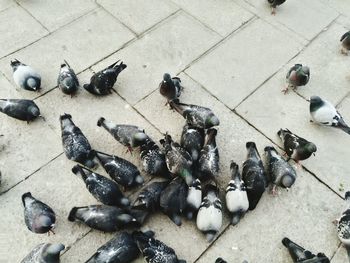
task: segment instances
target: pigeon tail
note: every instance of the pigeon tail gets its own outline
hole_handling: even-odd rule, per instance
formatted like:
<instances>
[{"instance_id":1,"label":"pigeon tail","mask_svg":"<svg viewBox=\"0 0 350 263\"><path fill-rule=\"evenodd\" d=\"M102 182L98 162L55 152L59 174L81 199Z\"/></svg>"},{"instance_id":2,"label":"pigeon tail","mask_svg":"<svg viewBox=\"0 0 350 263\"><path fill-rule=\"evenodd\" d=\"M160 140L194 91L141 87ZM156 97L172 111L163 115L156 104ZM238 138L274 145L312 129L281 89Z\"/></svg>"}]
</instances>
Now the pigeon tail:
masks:
<instances>
[{"instance_id":1,"label":"pigeon tail","mask_svg":"<svg viewBox=\"0 0 350 263\"><path fill-rule=\"evenodd\" d=\"M68 218L69 221L74 222L75 220L75 216L78 209L78 207L73 207L70 212Z\"/></svg>"},{"instance_id":2,"label":"pigeon tail","mask_svg":"<svg viewBox=\"0 0 350 263\"><path fill-rule=\"evenodd\" d=\"M241 219L244 215L244 212L241 210L238 211L234 213L232 213L231 223L233 227L234 226L239 223Z\"/></svg>"},{"instance_id":3,"label":"pigeon tail","mask_svg":"<svg viewBox=\"0 0 350 263\"><path fill-rule=\"evenodd\" d=\"M344 126L339 126L340 130L341 129L348 134L350 134L350 127L345 124Z\"/></svg>"},{"instance_id":4,"label":"pigeon tail","mask_svg":"<svg viewBox=\"0 0 350 263\"><path fill-rule=\"evenodd\" d=\"M217 231L207 231L206 233L205 231L205 235L208 242L212 242L214 239L217 233Z\"/></svg>"},{"instance_id":5,"label":"pigeon tail","mask_svg":"<svg viewBox=\"0 0 350 263\"><path fill-rule=\"evenodd\" d=\"M61 251L65 249L65 246L62 244L50 244L46 247L48 248L43 252L43 258L45 262L51 262L55 259L58 262L60 254Z\"/></svg>"}]
</instances>

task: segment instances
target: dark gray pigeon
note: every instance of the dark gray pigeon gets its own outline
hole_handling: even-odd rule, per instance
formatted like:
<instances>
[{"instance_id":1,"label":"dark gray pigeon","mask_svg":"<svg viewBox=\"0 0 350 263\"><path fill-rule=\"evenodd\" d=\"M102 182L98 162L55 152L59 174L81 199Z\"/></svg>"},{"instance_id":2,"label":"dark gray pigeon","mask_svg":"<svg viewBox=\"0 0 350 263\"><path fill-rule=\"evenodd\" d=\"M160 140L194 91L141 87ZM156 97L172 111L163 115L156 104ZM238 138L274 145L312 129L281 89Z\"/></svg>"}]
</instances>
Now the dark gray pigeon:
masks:
<instances>
[{"instance_id":1,"label":"dark gray pigeon","mask_svg":"<svg viewBox=\"0 0 350 263\"><path fill-rule=\"evenodd\" d=\"M127 147L130 152L132 152L132 148L138 147L145 142L148 137L143 130L136 126L132 125L119 125L114 123L110 121L104 120L106 119L102 117L98 120L97 124L99 127L103 127L119 142L123 145Z\"/></svg>"},{"instance_id":2,"label":"dark gray pigeon","mask_svg":"<svg viewBox=\"0 0 350 263\"><path fill-rule=\"evenodd\" d=\"M259 153L254 142L246 142L247 154L247 160L243 163L242 176L243 180L246 186L249 203L249 210L254 210L267 186L267 181L262 161Z\"/></svg>"},{"instance_id":3,"label":"dark gray pigeon","mask_svg":"<svg viewBox=\"0 0 350 263\"><path fill-rule=\"evenodd\" d=\"M68 114L65 114L60 116L61 129L62 133L62 142L64 151L68 159L79 163L90 168L95 168L96 164L93 160L95 156L95 152L93 151L89 142L80 129L76 126L72 120L72 116Z\"/></svg>"},{"instance_id":4,"label":"dark gray pigeon","mask_svg":"<svg viewBox=\"0 0 350 263\"><path fill-rule=\"evenodd\" d=\"M78 90L79 86L79 82L77 77L74 71L66 61L63 61L66 63L61 64L61 66L57 82L59 88L63 93L73 95Z\"/></svg>"},{"instance_id":5,"label":"dark gray pigeon","mask_svg":"<svg viewBox=\"0 0 350 263\"><path fill-rule=\"evenodd\" d=\"M215 263L227 263L227 261L226 261L220 257L216 259Z\"/></svg>"},{"instance_id":6,"label":"dark gray pigeon","mask_svg":"<svg viewBox=\"0 0 350 263\"><path fill-rule=\"evenodd\" d=\"M350 258L350 191L349 191L345 193L346 208L345 210L342 214L339 220L336 221L338 221L337 228L338 232L338 236L340 240L347 248L349 256L349 260Z\"/></svg>"},{"instance_id":7,"label":"dark gray pigeon","mask_svg":"<svg viewBox=\"0 0 350 263\"><path fill-rule=\"evenodd\" d=\"M53 229L55 225L56 217L54 211L49 206L33 197L30 192L28 192L22 195L22 201L24 208L24 217L25 223L28 229L33 232L40 234L49 232L49 231L53 233Z\"/></svg>"},{"instance_id":8,"label":"dark gray pigeon","mask_svg":"<svg viewBox=\"0 0 350 263\"><path fill-rule=\"evenodd\" d=\"M60 244L42 243L35 247L21 262L22 263L59 263L60 261L60 252L64 250L65 246L62 244Z\"/></svg>"},{"instance_id":9,"label":"dark gray pigeon","mask_svg":"<svg viewBox=\"0 0 350 263\"><path fill-rule=\"evenodd\" d=\"M199 209L202 202L202 194L201 181L198 179L197 178L189 188L187 198L187 202L186 211L185 211L187 219L191 220L197 213Z\"/></svg>"},{"instance_id":10,"label":"dark gray pigeon","mask_svg":"<svg viewBox=\"0 0 350 263\"><path fill-rule=\"evenodd\" d=\"M203 147L205 134L204 130L205 129L192 127L187 124L183 127L180 144L191 156L193 161L195 162L199 159L199 154L202 148Z\"/></svg>"},{"instance_id":11,"label":"dark gray pigeon","mask_svg":"<svg viewBox=\"0 0 350 263\"><path fill-rule=\"evenodd\" d=\"M342 44L341 53L345 55L348 55L348 53L350 49L350 31L347 32L343 35L342 36L340 40Z\"/></svg>"},{"instance_id":12,"label":"dark gray pigeon","mask_svg":"<svg viewBox=\"0 0 350 263\"><path fill-rule=\"evenodd\" d=\"M31 91L39 91L41 87L41 77L38 72L31 67L23 63L16 59L14 59L10 64L13 70L13 77L15 82L17 86L23 89Z\"/></svg>"},{"instance_id":13,"label":"dark gray pigeon","mask_svg":"<svg viewBox=\"0 0 350 263\"><path fill-rule=\"evenodd\" d=\"M137 186L143 184L144 180L140 173L140 172L136 166L130 162L124 159L117 156L113 156L108 154L96 151L96 156L101 164L105 170L114 181L126 188L131 188L129 187Z\"/></svg>"},{"instance_id":14,"label":"dark gray pigeon","mask_svg":"<svg viewBox=\"0 0 350 263\"><path fill-rule=\"evenodd\" d=\"M41 116L39 107L35 104L35 102L31 100L21 99L0 99L0 111L9 116L18 119L18 120L27 121L27 123Z\"/></svg>"},{"instance_id":15,"label":"dark gray pigeon","mask_svg":"<svg viewBox=\"0 0 350 263\"><path fill-rule=\"evenodd\" d=\"M301 64L296 64L287 72L286 79L288 85L286 89L282 90L285 94L288 92L289 88L292 88L294 91L297 87L301 86L305 86L308 82L310 78L310 68Z\"/></svg>"},{"instance_id":16,"label":"dark gray pigeon","mask_svg":"<svg viewBox=\"0 0 350 263\"><path fill-rule=\"evenodd\" d=\"M161 241L154 238L154 233L151 231L144 233L140 231L134 231L132 235L135 241L145 260L149 263L186 263L186 261L178 259L176 254L174 250L170 247L165 244Z\"/></svg>"},{"instance_id":17,"label":"dark gray pigeon","mask_svg":"<svg viewBox=\"0 0 350 263\"><path fill-rule=\"evenodd\" d=\"M181 79L177 77L173 77L173 79L169 73L165 73L163 76L163 80L159 85L159 90L162 96L164 96L167 100L168 102L173 100L177 100L180 96L183 89L183 87L181 84Z\"/></svg>"},{"instance_id":18,"label":"dark gray pigeon","mask_svg":"<svg viewBox=\"0 0 350 263\"><path fill-rule=\"evenodd\" d=\"M184 212L187 204L186 200L188 193L188 187L185 182L181 177L177 177L172 180L162 192L160 198L160 205L161 209L175 224L179 226L182 224L180 215Z\"/></svg>"},{"instance_id":19,"label":"dark gray pigeon","mask_svg":"<svg viewBox=\"0 0 350 263\"><path fill-rule=\"evenodd\" d=\"M345 122L341 115L331 103L323 99L322 99L318 96L311 96L309 102L310 100L310 114L312 119L311 122L314 122L321 125L334 127L340 129L349 134L350 134L350 128Z\"/></svg>"},{"instance_id":20,"label":"dark gray pigeon","mask_svg":"<svg viewBox=\"0 0 350 263\"><path fill-rule=\"evenodd\" d=\"M274 15L276 14L276 7L284 3L287 0L268 0L269 5L270 4L272 11L271 9L271 14Z\"/></svg>"},{"instance_id":21,"label":"dark gray pigeon","mask_svg":"<svg viewBox=\"0 0 350 263\"><path fill-rule=\"evenodd\" d=\"M215 116L215 115L211 109L200 106L181 103L173 101L169 102L170 106L174 109L185 118L187 122L190 126L199 128L206 129L216 126L217 126L221 123L220 122L217 116Z\"/></svg>"},{"instance_id":22,"label":"dark gray pigeon","mask_svg":"<svg viewBox=\"0 0 350 263\"><path fill-rule=\"evenodd\" d=\"M271 181L273 185L272 194L276 196L277 192L276 187L278 186L289 189L295 182L297 174L295 170L287 161L283 159L281 155L277 152L275 148L271 146L267 146L264 150L266 154L267 158L267 169L269 176L269 181Z\"/></svg>"},{"instance_id":23,"label":"dark gray pigeon","mask_svg":"<svg viewBox=\"0 0 350 263\"><path fill-rule=\"evenodd\" d=\"M113 232L118 230L137 221L132 215L125 210L114 206L98 205L89 205L91 206L79 207L73 207L69 214L68 219L69 221L73 222L77 220L82 222L91 228L106 232Z\"/></svg>"},{"instance_id":24,"label":"dark gray pigeon","mask_svg":"<svg viewBox=\"0 0 350 263\"><path fill-rule=\"evenodd\" d=\"M89 191L97 200L106 205L119 206L126 207L130 205L129 199L124 196L120 190L117 184L111 180L103 176L93 172L79 165L75 165L72 169L72 172L77 175L83 180L86 185L86 187Z\"/></svg>"},{"instance_id":25,"label":"dark gray pigeon","mask_svg":"<svg viewBox=\"0 0 350 263\"><path fill-rule=\"evenodd\" d=\"M287 238L283 238L282 243L289 251L290 255L295 263L299 262L308 263L329 263L330 261L326 256L325 254L321 253L319 253L316 255L300 246L289 239Z\"/></svg>"},{"instance_id":26,"label":"dark gray pigeon","mask_svg":"<svg viewBox=\"0 0 350 263\"><path fill-rule=\"evenodd\" d=\"M128 263L134 261L139 255L139 250L132 236L128 233L123 231L114 237L98 249L85 263Z\"/></svg>"},{"instance_id":27,"label":"dark gray pigeon","mask_svg":"<svg viewBox=\"0 0 350 263\"><path fill-rule=\"evenodd\" d=\"M117 80L118 75L128 66L118 61L114 63L108 67L96 73L94 73L90 80L90 84L84 84L83 87L89 92L95 95L106 95L111 94L111 89L112 91L113 87Z\"/></svg>"}]
</instances>

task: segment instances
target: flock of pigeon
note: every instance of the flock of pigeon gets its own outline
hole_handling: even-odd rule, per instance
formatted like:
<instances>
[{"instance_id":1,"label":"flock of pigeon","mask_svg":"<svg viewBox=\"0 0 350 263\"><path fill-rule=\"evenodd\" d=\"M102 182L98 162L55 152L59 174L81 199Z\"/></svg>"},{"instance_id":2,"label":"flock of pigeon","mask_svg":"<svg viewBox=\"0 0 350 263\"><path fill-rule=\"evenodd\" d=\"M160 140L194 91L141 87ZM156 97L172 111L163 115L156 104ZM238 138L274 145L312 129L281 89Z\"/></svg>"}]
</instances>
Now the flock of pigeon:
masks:
<instances>
[{"instance_id":1,"label":"flock of pigeon","mask_svg":"<svg viewBox=\"0 0 350 263\"><path fill-rule=\"evenodd\" d=\"M114 232L130 226L136 228L142 226L148 216L157 211L163 212L178 226L182 224L181 216L185 216L190 220L195 220L198 229L203 232L208 242L214 240L222 225L223 209L217 184L219 173L219 152L216 142L217 131L220 121L211 109L202 106L180 103L180 96L183 89L180 78L165 73L159 87L160 94L165 97L170 108L183 116L186 122L182 132L180 143L175 142L168 133L160 141L162 148L139 127L132 125L117 124L102 117L97 120L97 125L105 129L130 152L139 147L143 168L149 175L164 178L160 181L152 182L142 189L133 203L123 194L123 190L143 185L144 181L138 168L130 162L120 157L93 149L81 130L75 125L70 114L60 115L63 148L67 158L78 163L72 168L72 172L82 179L88 190L101 204L81 207L73 207L69 213L68 220L72 222L79 221L91 228L106 232ZM247 156L240 173L239 165L233 161L230 163L231 178L226 189L225 204L231 216L231 224L236 226L248 210L254 210L268 185L272 183L272 194L277 195L276 187L289 188L294 184L297 176L296 170L287 162L291 159L297 162L307 159L318 150L315 144L293 133L287 129L279 129L278 134L282 141L287 159L283 158L273 146L265 146L266 158L265 166L254 142L246 142ZM144 232L136 230L131 233L124 231L120 233L97 250L87 262L132 262L141 253L147 262L158 263L175 263L187 262L178 259L174 250L156 238L153 231ZM25 224L32 233L53 233L56 219L55 212L47 205L34 197L30 192L22 194ZM310 113L312 121L319 124L339 128L350 134L350 129L332 103L313 95L310 99ZM83 88L95 95L110 95L119 74L128 66L118 61L110 66L94 74ZM41 116L39 107L32 100L20 99L0 99L0 111L16 119L29 122ZM40 91L41 78L37 71L18 60L12 60L11 64L14 81L20 88L31 91ZM52 244L46 243L36 246L22 261L23 263L36 262L59 262L60 252L65 248L63 244ZM288 249L294 262L331 262L323 253L314 254L285 237L282 242ZM57 82L62 92L72 95L79 89L79 79L66 61L61 66ZM288 87L282 91L287 93L290 88L295 89L308 83L310 76L310 68L296 63L288 72L286 78ZM338 221L338 237L344 245L350 246L350 205ZM350 49L350 31L342 36L342 53L347 53ZM111 179L101 175L93 171L99 162ZM273 10L286 0L268 0ZM350 191L345 196L346 201L350 203ZM227 262L219 257L217 263Z\"/></svg>"}]
</instances>

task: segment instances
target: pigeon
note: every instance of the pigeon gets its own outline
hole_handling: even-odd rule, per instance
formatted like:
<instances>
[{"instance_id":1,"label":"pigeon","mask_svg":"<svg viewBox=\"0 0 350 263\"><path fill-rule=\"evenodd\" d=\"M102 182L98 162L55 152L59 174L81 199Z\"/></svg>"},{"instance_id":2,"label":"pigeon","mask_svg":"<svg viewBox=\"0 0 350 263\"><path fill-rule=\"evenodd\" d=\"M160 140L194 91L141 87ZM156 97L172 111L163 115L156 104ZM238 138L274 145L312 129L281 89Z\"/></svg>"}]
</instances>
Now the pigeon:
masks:
<instances>
[{"instance_id":1,"label":"pigeon","mask_svg":"<svg viewBox=\"0 0 350 263\"><path fill-rule=\"evenodd\" d=\"M269 176L270 180L273 184L273 188L272 191L273 195L276 195L276 186L278 186L289 189L295 182L297 174L293 167L285 160L279 154L274 147L270 146L266 146L264 150L266 154L267 158L267 169Z\"/></svg>"},{"instance_id":2,"label":"pigeon","mask_svg":"<svg viewBox=\"0 0 350 263\"><path fill-rule=\"evenodd\" d=\"M348 55L349 49L350 51L350 31L347 32L343 35L342 36L340 40L341 44L342 44L341 53L345 55Z\"/></svg>"},{"instance_id":3,"label":"pigeon","mask_svg":"<svg viewBox=\"0 0 350 263\"><path fill-rule=\"evenodd\" d=\"M231 161L230 167L231 173L231 179L226 189L226 205L228 210L232 216L231 219L231 223L233 226L236 225L245 214L248 210L249 204L246 187L245 184L241 178L241 175L239 171L239 166L235 162Z\"/></svg>"},{"instance_id":4,"label":"pigeon","mask_svg":"<svg viewBox=\"0 0 350 263\"><path fill-rule=\"evenodd\" d=\"M268 0L269 5L270 4L272 11L271 9L271 14L274 15L276 14L276 7L284 3L287 0Z\"/></svg>"},{"instance_id":5,"label":"pigeon","mask_svg":"<svg viewBox=\"0 0 350 263\"><path fill-rule=\"evenodd\" d=\"M183 127L180 144L191 156L194 163L195 162L199 159L199 154L202 148L203 147L205 134L204 133L204 129L200 128L192 127L187 124Z\"/></svg>"},{"instance_id":6,"label":"pigeon","mask_svg":"<svg viewBox=\"0 0 350 263\"><path fill-rule=\"evenodd\" d=\"M293 134L290 130L286 129L280 129L277 134L281 139L283 143L285 152L288 156L289 157L287 161L289 161L289 159L292 159L298 163L299 163L299 161L308 159L313 153L314 156L317 149L317 148L315 144L306 140L306 139L300 137L295 134Z\"/></svg>"},{"instance_id":7,"label":"pigeon","mask_svg":"<svg viewBox=\"0 0 350 263\"><path fill-rule=\"evenodd\" d=\"M85 263L127 263L131 262L137 258L140 252L132 236L132 235L124 231L115 236L110 240L98 249Z\"/></svg>"},{"instance_id":8,"label":"pigeon","mask_svg":"<svg viewBox=\"0 0 350 263\"><path fill-rule=\"evenodd\" d=\"M95 156L95 152L93 151L89 142L80 129L74 124L72 120L72 116L68 114L60 115L61 128L62 134L62 142L64 151L68 159L79 163L90 168L96 167L96 163L93 160Z\"/></svg>"},{"instance_id":9,"label":"pigeon","mask_svg":"<svg viewBox=\"0 0 350 263\"><path fill-rule=\"evenodd\" d=\"M181 103L173 101L169 101L170 107L174 109L185 118L187 122L190 126L204 129L208 129L212 127L217 126L220 124L218 117L214 114L212 110L208 108L200 106Z\"/></svg>"},{"instance_id":10,"label":"pigeon","mask_svg":"<svg viewBox=\"0 0 350 263\"><path fill-rule=\"evenodd\" d=\"M133 205L133 207L144 209L151 212L154 212L160 209L160 196L162 192L167 186L169 182L167 181L163 181L161 182L153 182L148 185L143 189L141 191L135 201Z\"/></svg>"},{"instance_id":11,"label":"pigeon","mask_svg":"<svg viewBox=\"0 0 350 263\"><path fill-rule=\"evenodd\" d=\"M222 225L222 206L221 201L219 197L219 189L214 185L209 183L205 186L204 191L204 197L199 209L197 216L196 222L197 228L205 234L208 242L211 242L219 231Z\"/></svg>"},{"instance_id":12,"label":"pigeon","mask_svg":"<svg viewBox=\"0 0 350 263\"><path fill-rule=\"evenodd\" d=\"M13 72L13 77L15 82L17 86L23 89L31 91L39 91L41 87L41 76L31 67L15 59L15 60L11 61L10 65L11 65Z\"/></svg>"},{"instance_id":13,"label":"pigeon","mask_svg":"<svg viewBox=\"0 0 350 263\"><path fill-rule=\"evenodd\" d=\"M313 122L317 123L321 125L330 126L337 128L338 128L349 134L350 134L350 128L345 122L341 115L331 103L327 101L322 99L318 96L311 96L309 102L310 100L310 114L312 119L311 122Z\"/></svg>"},{"instance_id":14,"label":"pigeon","mask_svg":"<svg viewBox=\"0 0 350 263\"><path fill-rule=\"evenodd\" d=\"M94 73L90 80L90 84L84 84L83 87L85 89L89 92L95 95L106 95L111 94L111 90L116 82L118 75L128 66L122 63L121 61L118 65L119 59L118 61L106 68L96 73Z\"/></svg>"},{"instance_id":15,"label":"pigeon","mask_svg":"<svg viewBox=\"0 0 350 263\"><path fill-rule=\"evenodd\" d=\"M180 214L183 213L186 207L186 200L188 193L188 187L185 182L181 177L177 177L173 179L161 193L160 198L160 205L161 209L175 224L179 226L182 224Z\"/></svg>"},{"instance_id":16,"label":"pigeon","mask_svg":"<svg viewBox=\"0 0 350 263\"><path fill-rule=\"evenodd\" d=\"M130 205L129 199L124 196L120 190L117 184L111 180L103 176L93 172L79 165L75 165L72 169L72 172L80 177L85 182L86 186L89 191L97 200L106 205L126 207Z\"/></svg>"},{"instance_id":17,"label":"pigeon","mask_svg":"<svg viewBox=\"0 0 350 263\"><path fill-rule=\"evenodd\" d=\"M142 160L142 164L144 169L147 173L151 175L165 177L165 178L169 178L169 172L166 163L165 156L163 152L159 147L152 139L148 137L140 146L140 156Z\"/></svg>"},{"instance_id":18,"label":"pigeon","mask_svg":"<svg viewBox=\"0 0 350 263\"><path fill-rule=\"evenodd\" d=\"M66 61L63 61L66 63L61 64L61 66L57 82L59 88L63 93L73 95L78 90L79 86L79 82L77 77L74 71Z\"/></svg>"},{"instance_id":19,"label":"pigeon","mask_svg":"<svg viewBox=\"0 0 350 263\"><path fill-rule=\"evenodd\" d=\"M202 201L202 194L201 181L198 179L197 178L189 188L187 197L186 216L190 221L197 213L197 211L198 211Z\"/></svg>"},{"instance_id":20,"label":"pigeon","mask_svg":"<svg viewBox=\"0 0 350 263\"><path fill-rule=\"evenodd\" d=\"M22 263L59 263L60 261L60 252L65 249L65 246L62 244L43 243L36 246L21 262Z\"/></svg>"},{"instance_id":21,"label":"pigeon","mask_svg":"<svg viewBox=\"0 0 350 263\"><path fill-rule=\"evenodd\" d=\"M38 117L41 117L39 108L35 103L35 102L31 100L21 99L0 99L0 111L9 116L16 119L29 122L32 121Z\"/></svg>"},{"instance_id":22,"label":"pigeon","mask_svg":"<svg viewBox=\"0 0 350 263\"><path fill-rule=\"evenodd\" d=\"M282 90L283 91L285 95L288 91L291 87L294 91L297 87L301 86L305 86L308 82L310 78L310 68L301 64L295 64L288 72L286 76L286 80L288 84L287 88Z\"/></svg>"},{"instance_id":23,"label":"pigeon","mask_svg":"<svg viewBox=\"0 0 350 263\"><path fill-rule=\"evenodd\" d=\"M246 147L248 152L247 155L247 160L243 163L242 176L244 182L246 186L247 194L249 202L249 210L254 210L259 201L267 186L267 182L266 177L264 170L263 164L255 144L254 142L247 142Z\"/></svg>"},{"instance_id":24,"label":"pigeon","mask_svg":"<svg viewBox=\"0 0 350 263\"><path fill-rule=\"evenodd\" d=\"M119 125L114 123L110 121L104 120L106 119L102 117L98 120L97 124L99 127L103 127L119 142L123 145L127 147L130 152L132 152L132 148L138 147L145 142L148 137L143 130L136 126L130 125Z\"/></svg>"},{"instance_id":25,"label":"pigeon","mask_svg":"<svg viewBox=\"0 0 350 263\"><path fill-rule=\"evenodd\" d=\"M124 159L117 156L113 156L108 154L96 151L96 156L99 161L105 170L114 181L126 188L131 188L129 187L137 186L143 184L144 180L140 173L140 172L136 166L130 162Z\"/></svg>"},{"instance_id":26,"label":"pigeon","mask_svg":"<svg viewBox=\"0 0 350 263\"><path fill-rule=\"evenodd\" d=\"M216 259L215 263L227 263L227 261L226 261L220 257Z\"/></svg>"},{"instance_id":27,"label":"pigeon","mask_svg":"<svg viewBox=\"0 0 350 263\"><path fill-rule=\"evenodd\" d=\"M161 241L154 238L154 234L152 231L144 232L138 231L134 231L132 235L134 239L146 262L151 263L186 263L186 260L179 260L174 250Z\"/></svg>"},{"instance_id":28,"label":"pigeon","mask_svg":"<svg viewBox=\"0 0 350 263\"><path fill-rule=\"evenodd\" d=\"M162 96L164 96L167 100L168 102L174 100L178 100L178 99L180 96L183 89L183 87L181 84L181 79L177 77L173 77L173 79L169 73L165 73L163 76L163 80L159 85L159 90Z\"/></svg>"},{"instance_id":29,"label":"pigeon","mask_svg":"<svg viewBox=\"0 0 350 263\"><path fill-rule=\"evenodd\" d=\"M84 223L91 228L106 232L114 232L121 228L133 223L137 221L131 214L126 211L120 208L114 206L98 205L89 205L91 206L77 207L73 207L70 212L68 218L69 221L73 222L76 220L80 221Z\"/></svg>"},{"instance_id":30,"label":"pigeon","mask_svg":"<svg viewBox=\"0 0 350 263\"><path fill-rule=\"evenodd\" d=\"M192 164L193 162L190 154L177 143L173 141L170 135L166 134L164 138L159 142L163 145L165 152L166 163L169 171L171 173L175 176L179 176L183 178L189 186L192 185L193 180L192 169Z\"/></svg>"},{"instance_id":31,"label":"pigeon","mask_svg":"<svg viewBox=\"0 0 350 263\"><path fill-rule=\"evenodd\" d=\"M215 128L211 128L207 130L207 132L203 148L200 152L198 163L198 174L200 179L206 179L210 178L213 179L217 177L219 172L219 153L218 148L216 144L216 139L217 131Z\"/></svg>"},{"instance_id":32,"label":"pigeon","mask_svg":"<svg viewBox=\"0 0 350 263\"><path fill-rule=\"evenodd\" d=\"M50 232L54 233L52 230L55 225L56 217L54 211L49 206L33 197L30 192L28 192L22 195L22 201L24 208L24 215L25 223L28 229L34 233L40 234Z\"/></svg>"},{"instance_id":33,"label":"pigeon","mask_svg":"<svg viewBox=\"0 0 350 263\"><path fill-rule=\"evenodd\" d=\"M338 236L340 240L347 248L349 256L350 256L350 191L349 191L345 193L346 208L345 210L342 214L339 220L337 220L338 222L337 226Z\"/></svg>"},{"instance_id":34,"label":"pigeon","mask_svg":"<svg viewBox=\"0 0 350 263\"><path fill-rule=\"evenodd\" d=\"M316 255L300 246L289 239L285 237L284 239L283 237L282 243L289 251L290 255L295 263L297 262L314 263L329 263L330 261L326 256L325 254L321 253L319 253Z\"/></svg>"}]
</instances>

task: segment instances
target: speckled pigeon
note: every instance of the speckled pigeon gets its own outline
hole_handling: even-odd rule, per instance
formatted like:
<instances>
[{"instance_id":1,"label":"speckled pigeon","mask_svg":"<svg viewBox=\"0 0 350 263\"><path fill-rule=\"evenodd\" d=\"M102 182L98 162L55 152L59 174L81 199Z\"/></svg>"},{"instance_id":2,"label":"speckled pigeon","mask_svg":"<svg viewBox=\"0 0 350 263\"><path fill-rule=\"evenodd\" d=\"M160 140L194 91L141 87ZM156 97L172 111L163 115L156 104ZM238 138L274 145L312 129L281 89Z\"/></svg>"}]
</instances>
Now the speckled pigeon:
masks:
<instances>
[{"instance_id":1,"label":"speckled pigeon","mask_svg":"<svg viewBox=\"0 0 350 263\"><path fill-rule=\"evenodd\" d=\"M187 124L183 127L180 144L187 152L191 154L192 159L194 162L198 160L200 151L203 147L205 134L204 129L200 128L192 127Z\"/></svg>"},{"instance_id":2,"label":"speckled pigeon","mask_svg":"<svg viewBox=\"0 0 350 263\"><path fill-rule=\"evenodd\" d=\"M77 77L74 71L66 61L63 61L66 63L61 64L61 66L57 82L59 88L63 93L72 95L76 92L79 87L79 82Z\"/></svg>"},{"instance_id":3,"label":"speckled pigeon","mask_svg":"<svg viewBox=\"0 0 350 263\"><path fill-rule=\"evenodd\" d=\"M342 214L339 220L337 220L338 222L337 226L338 236L341 242L347 247L348 253L350 252L350 191L349 191L345 193L346 208L345 210Z\"/></svg>"}]
</instances>

